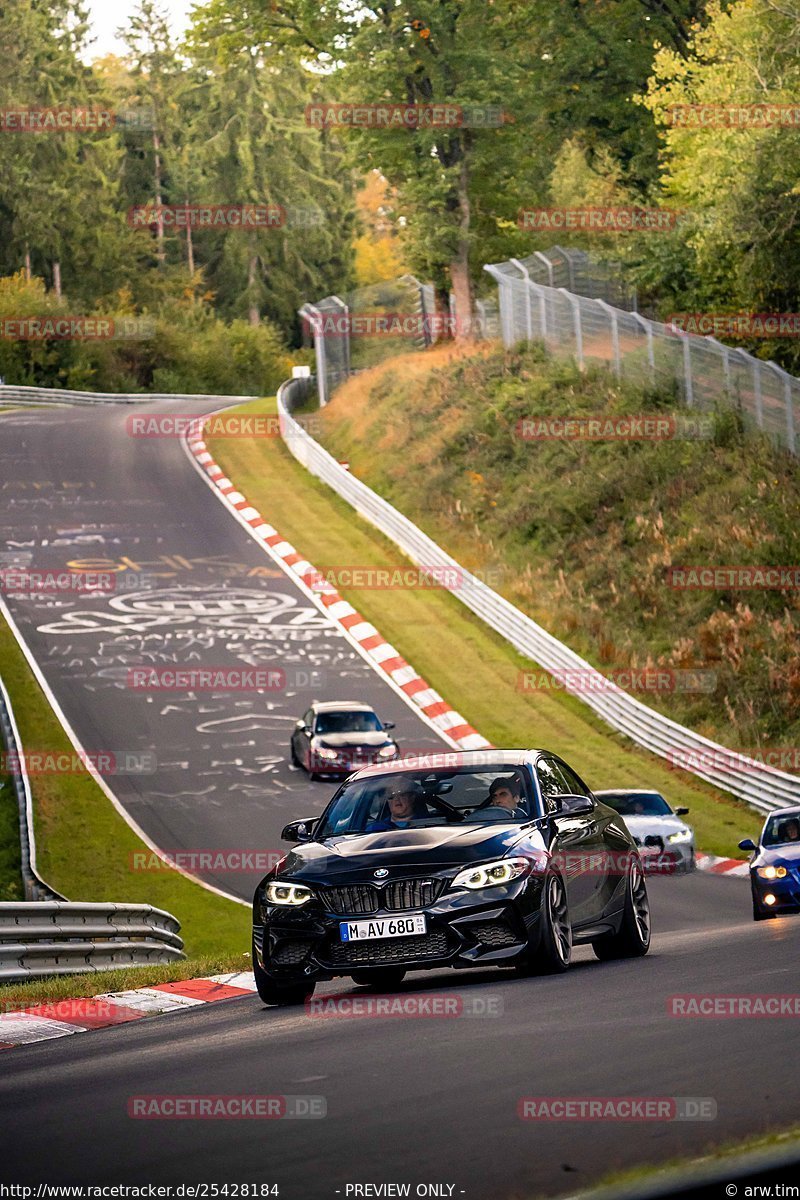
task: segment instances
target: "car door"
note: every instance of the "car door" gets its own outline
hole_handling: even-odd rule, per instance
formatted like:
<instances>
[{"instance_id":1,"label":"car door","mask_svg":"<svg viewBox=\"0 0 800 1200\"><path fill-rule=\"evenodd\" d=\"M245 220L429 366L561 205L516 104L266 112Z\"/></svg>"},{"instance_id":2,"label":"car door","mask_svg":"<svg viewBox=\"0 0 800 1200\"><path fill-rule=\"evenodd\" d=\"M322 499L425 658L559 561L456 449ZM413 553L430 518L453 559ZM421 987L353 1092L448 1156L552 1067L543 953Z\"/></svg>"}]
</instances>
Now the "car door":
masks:
<instances>
[{"instance_id":1,"label":"car door","mask_svg":"<svg viewBox=\"0 0 800 1200\"><path fill-rule=\"evenodd\" d=\"M627 856L623 853L627 848L621 841L619 837L609 833L608 826L613 823L613 814L606 815L595 800L590 790L573 769L562 760L556 760L569 788L569 794L585 796L593 802L593 813L585 818L584 842L588 856L586 901L592 911L586 917L599 916L610 901L616 889Z\"/></svg>"},{"instance_id":2,"label":"car door","mask_svg":"<svg viewBox=\"0 0 800 1200\"><path fill-rule=\"evenodd\" d=\"M584 794L583 790L575 792L563 769L564 765L555 756L543 755L537 760L536 769L546 806L550 812L556 835L551 848L565 880L572 924L577 925L593 918L595 907L595 887L591 872L594 867L592 853L597 851L597 825L593 814L562 814L559 810L560 798L567 795Z\"/></svg>"}]
</instances>

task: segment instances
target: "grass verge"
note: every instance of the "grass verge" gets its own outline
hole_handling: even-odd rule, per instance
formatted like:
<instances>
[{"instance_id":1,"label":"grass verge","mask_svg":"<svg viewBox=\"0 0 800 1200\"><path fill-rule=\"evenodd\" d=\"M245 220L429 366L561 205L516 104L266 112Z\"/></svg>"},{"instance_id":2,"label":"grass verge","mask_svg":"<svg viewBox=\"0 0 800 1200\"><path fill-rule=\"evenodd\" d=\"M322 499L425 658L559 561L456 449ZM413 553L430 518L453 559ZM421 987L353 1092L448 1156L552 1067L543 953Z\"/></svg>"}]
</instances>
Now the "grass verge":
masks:
<instances>
[{"instance_id":1,"label":"grass verge","mask_svg":"<svg viewBox=\"0 0 800 1200\"><path fill-rule=\"evenodd\" d=\"M672 803L689 805L699 847L711 853L736 856L738 839L756 834L761 821L747 806L703 784L690 775L671 768L605 726L577 698L548 692L524 693L516 689L519 672L532 666L447 592L430 589L376 590L341 588L342 593L459 712L498 747L545 746L566 757L595 788L648 786L660 789ZM365 566L396 565L401 558L398 549L295 461L279 439L239 440L209 438L209 449L236 486L293 545L319 569L336 564ZM275 400L261 400L234 410L253 415L275 412ZM406 356L404 370L415 367Z\"/></svg>"},{"instance_id":2,"label":"grass verge","mask_svg":"<svg viewBox=\"0 0 800 1200\"><path fill-rule=\"evenodd\" d=\"M31 780L38 867L43 878L57 891L73 900L148 903L171 912L180 920L188 957L227 955L241 951L249 945L250 914L245 907L211 893L168 867L156 872L132 872L132 854L145 847L86 771L73 774L33 776ZM11 699L24 748L70 753L73 748L38 684L7 623L0 616L0 670ZM8 823L2 825L5 853L12 854L9 845L11 834L17 839L17 829Z\"/></svg>"},{"instance_id":3,"label":"grass verge","mask_svg":"<svg viewBox=\"0 0 800 1200\"><path fill-rule=\"evenodd\" d=\"M128 967L84 975L66 976L15 984L7 984L0 991L0 1011L13 1011L25 1006L43 1003L54 1003L60 1000L87 998L101 994L214 975L253 970L250 954L221 954L196 958L161 966Z\"/></svg>"}]
</instances>

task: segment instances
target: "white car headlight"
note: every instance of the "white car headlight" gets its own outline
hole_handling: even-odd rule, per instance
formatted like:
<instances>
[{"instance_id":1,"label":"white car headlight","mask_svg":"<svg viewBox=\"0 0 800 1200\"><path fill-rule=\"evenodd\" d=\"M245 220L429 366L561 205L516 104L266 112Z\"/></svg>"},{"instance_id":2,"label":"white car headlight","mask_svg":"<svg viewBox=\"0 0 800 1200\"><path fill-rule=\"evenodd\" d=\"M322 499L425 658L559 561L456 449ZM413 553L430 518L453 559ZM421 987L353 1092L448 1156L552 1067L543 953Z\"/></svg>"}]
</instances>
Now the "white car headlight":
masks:
<instances>
[{"instance_id":1,"label":"white car headlight","mask_svg":"<svg viewBox=\"0 0 800 1200\"><path fill-rule=\"evenodd\" d=\"M780 866L768 865L768 866L756 868L756 873L762 878L770 880L785 878L787 874L787 870L784 866Z\"/></svg>"},{"instance_id":2,"label":"white car headlight","mask_svg":"<svg viewBox=\"0 0 800 1200\"><path fill-rule=\"evenodd\" d=\"M267 885L265 894L268 903L272 905L290 907L298 907L303 905L313 898L313 892L306 886L287 882L273 881Z\"/></svg>"},{"instance_id":3,"label":"white car headlight","mask_svg":"<svg viewBox=\"0 0 800 1200\"><path fill-rule=\"evenodd\" d=\"M451 888L461 887L473 890L507 884L516 879L530 874L532 867L530 860L523 858L509 858L485 864L478 865L463 870L452 880Z\"/></svg>"},{"instance_id":4,"label":"white car headlight","mask_svg":"<svg viewBox=\"0 0 800 1200\"><path fill-rule=\"evenodd\" d=\"M690 841L693 835L691 828L684 827L669 835L668 836L667 841L671 843L678 843Z\"/></svg>"},{"instance_id":5,"label":"white car headlight","mask_svg":"<svg viewBox=\"0 0 800 1200\"><path fill-rule=\"evenodd\" d=\"M378 758L387 758L394 757L397 752L397 747L392 743L382 746L378 751Z\"/></svg>"},{"instance_id":6,"label":"white car headlight","mask_svg":"<svg viewBox=\"0 0 800 1200\"><path fill-rule=\"evenodd\" d=\"M316 747L314 750L314 754L319 758L326 760L335 760L338 756L338 752L335 750L323 747Z\"/></svg>"}]
</instances>

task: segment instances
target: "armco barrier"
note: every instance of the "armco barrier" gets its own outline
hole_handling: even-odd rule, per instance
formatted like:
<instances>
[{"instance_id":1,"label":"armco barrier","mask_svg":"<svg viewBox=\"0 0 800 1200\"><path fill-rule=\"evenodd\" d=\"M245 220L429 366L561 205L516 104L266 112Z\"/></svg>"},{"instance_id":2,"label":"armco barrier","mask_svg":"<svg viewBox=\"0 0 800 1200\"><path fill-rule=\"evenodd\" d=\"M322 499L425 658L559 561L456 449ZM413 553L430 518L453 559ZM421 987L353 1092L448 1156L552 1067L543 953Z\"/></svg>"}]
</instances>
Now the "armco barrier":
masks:
<instances>
[{"instance_id":1,"label":"armco barrier","mask_svg":"<svg viewBox=\"0 0 800 1200\"><path fill-rule=\"evenodd\" d=\"M168 913L144 904L79 903L53 902L0 903L0 983L112 969L118 967L168 963L184 958L179 922Z\"/></svg>"},{"instance_id":2,"label":"armco barrier","mask_svg":"<svg viewBox=\"0 0 800 1200\"><path fill-rule=\"evenodd\" d=\"M10 778L18 806L21 856L21 872L26 900L64 900L62 896L51 888L38 874L36 863L36 849L33 822L32 798L27 774L20 770L14 770ZM12 762L17 764L23 762L21 742L9 696L0 677L0 741Z\"/></svg>"},{"instance_id":3,"label":"armco barrier","mask_svg":"<svg viewBox=\"0 0 800 1200\"><path fill-rule=\"evenodd\" d=\"M418 566L450 568L459 582L451 593L528 659L551 672L580 671L584 679L595 678L602 691L581 691L578 697L615 729L627 735L639 745L741 799L763 812L800 803L800 779L731 751L658 713L615 685L547 631L465 569L399 511L346 470L291 417L292 408L307 396L309 380L291 380L282 385L278 393L281 433L290 452L309 471L322 480L402 550Z\"/></svg>"},{"instance_id":4,"label":"armco barrier","mask_svg":"<svg viewBox=\"0 0 800 1200\"><path fill-rule=\"evenodd\" d=\"M177 401L221 401L233 403L242 403L255 398L251 396L240 396L193 394L182 395L154 393L141 394L121 393L97 393L60 389L53 389L1 384L0 389L0 407L22 405L75 405L79 406L105 404L126 404Z\"/></svg>"}]
</instances>

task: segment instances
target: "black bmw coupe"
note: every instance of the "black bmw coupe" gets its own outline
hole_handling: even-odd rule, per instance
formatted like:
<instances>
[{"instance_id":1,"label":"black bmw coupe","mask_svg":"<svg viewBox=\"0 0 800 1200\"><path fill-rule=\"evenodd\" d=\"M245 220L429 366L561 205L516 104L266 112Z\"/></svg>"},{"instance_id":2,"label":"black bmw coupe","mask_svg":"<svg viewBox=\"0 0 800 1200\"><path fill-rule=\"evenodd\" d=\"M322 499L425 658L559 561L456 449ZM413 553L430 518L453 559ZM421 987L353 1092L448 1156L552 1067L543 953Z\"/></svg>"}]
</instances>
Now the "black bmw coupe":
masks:
<instances>
[{"instance_id":1,"label":"black bmw coupe","mask_svg":"<svg viewBox=\"0 0 800 1200\"><path fill-rule=\"evenodd\" d=\"M299 1004L311 995L317 982L341 976L385 989L398 985L409 970L498 966L528 971L561 972L569 966L573 944L590 943L599 960L646 955L650 942L650 913L644 873L636 846L618 813L598 801L574 770L549 751L491 751L445 753L362 770L346 779L321 815L290 823L282 835L295 846L262 881L255 892L253 915L253 963L259 994L266 1004Z\"/></svg>"}]
</instances>

